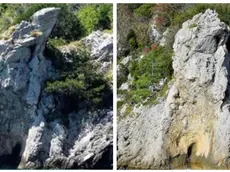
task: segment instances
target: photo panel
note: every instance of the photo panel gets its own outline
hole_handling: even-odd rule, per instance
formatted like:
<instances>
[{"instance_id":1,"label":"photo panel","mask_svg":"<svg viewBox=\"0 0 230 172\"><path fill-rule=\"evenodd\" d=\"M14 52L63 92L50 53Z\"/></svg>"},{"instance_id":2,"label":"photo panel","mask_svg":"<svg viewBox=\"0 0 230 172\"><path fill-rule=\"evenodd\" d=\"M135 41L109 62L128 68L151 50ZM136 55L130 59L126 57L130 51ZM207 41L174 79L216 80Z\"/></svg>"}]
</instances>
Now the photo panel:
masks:
<instances>
[{"instance_id":1,"label":"photo panel","mask_svg":"<svg viewBox=\"0 0 230 172\"><path fill-rule=\"evenodd\" d=\"M229 169L230 141L230 108L230 89L229 85L230 61L229 53L230 49L229 24L230 24L230 4L165 4L161 3L153 4L130 4L118 4L117 9L117 62L117 122L117 169L159 169L163 170L174 169Z\"/></svg>"},{"instance_id":2,"label":"photo panel","mask_svg":"<svg viewBox=\"0 0 230 172\"><path fill-rule=\"evenodd\" d=\"M113 169L113 164L113 41L113 3L83 4L57 4L19 4L0 4L0 103L0 169Z\"/></svg>"}]
</instances>

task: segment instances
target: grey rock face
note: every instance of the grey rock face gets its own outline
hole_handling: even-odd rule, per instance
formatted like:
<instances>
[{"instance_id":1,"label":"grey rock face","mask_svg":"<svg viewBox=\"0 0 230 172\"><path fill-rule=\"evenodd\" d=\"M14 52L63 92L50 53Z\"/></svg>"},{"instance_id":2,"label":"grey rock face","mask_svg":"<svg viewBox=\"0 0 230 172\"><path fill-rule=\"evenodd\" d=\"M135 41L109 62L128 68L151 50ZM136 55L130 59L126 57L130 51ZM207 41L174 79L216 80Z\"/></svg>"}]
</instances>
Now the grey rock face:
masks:
<instances>
[{"instance_id":1,"label":"grey rock face","mask_svg":"<svg viewBox=\"0 0 230 172\"><path fill-rule=\"evenodd\" d=\"M2 150L0 156L10 154L17 144L20 145L21 149L18 156L22 155L24 149L26 150L29 144L33 145L38 136L34 139L28 138L28 129L34 127L32 123L38 119L39 106L43 101L39 101L39 97L43 99L41 95L43 91L42 88L44 84L44 81L50 77L54 71L51 65L51 62L44 58L42 52L34 52L34 47L42 45L38 44L48 38L44 35L33 39L29 34L38 26L27 22L23 21L15 27L15 31L12 35L12 40L2 45L1 64L0 84L1 88L0 92L1 96L1 126L0 131L2 139ZM9 142L6 138L10 138L16 140ZM48 104L47 103L46 108L50 109ZM49 26L52 28L54 24ZM18 139L11 138L13 136Z\"/></svg>"},{"instance_id":2,"label":"grey rock face","mask_svg":"<svg viewBox=\"0 0 230 172\"><path fill-rule=\"evenodd\" d=\"M167 99L163 102L150 108L144 107L150 110L142 111L138 117L129 117L120 121L118 130L119 134L118 141L118 162L121 167L136 168L160 168L167 169L190 168L213 169L223 169L228 168L229 160L229 122L229 88L228 84L230 68L229 67L230 60L229 51L229 29L227 25L221 22L216 12L208 9L204 14L197 14L190 20L186 21L176 35L173 47L174 48L173 65L175 78L173 85L168 92Z\"/></svg>"},{"instance_id":3,"label":"grey rock face","mask_svg":"<svg viewBox=\"0 0 230 172\"><path fill-rule=\"evenodd\" d=\"M93 32L88 36L82 40L83 44L88 48L90 49L91 57L93 59L100 65L100 70L103 74L104 73L108 72L111 67L112 63L113 55L113 38L112 34L108 33L105 33L101 31L97 31Z\"/></svg>"},{"instance_id":4,"label":"grey rock face","mask_svg":"<svg viewBox=\"0 0 230 172\"><path fill-rule=\"evenodd\" d=\"M6 157L12 157L12 161L16 158L20 159L14 168L103 168L111 168L112 160L110 162L112 149L112 114L111 110L102 110L93 114L89 114L89 112L83 112L80 114L71 114L66 116L66 120L69 121L69 125L64 125L62 120L58 119L50 122L47 117L60 113L52 95L49 95L44 91L45 81L56 77L57 76L50 60L43 56L43 51L47 40L57 19L59 9L55 8L46 8L35 13L32 17L32 23L23 21L19 24L15 26L15 31L11 34L12 39L0 42L0 97L0 141L1 145L0 154L0 160L2 160ZM36 36L30 33L37 31L42 33ZM103 160L107 160L107 166L103 166ZM0 166L4 166L0 161Z\"/></svg>"},{"instance_id":5,"label":"grey rock face","mask_svg":"<svg viewBox=\"0 0 230 172\"><path fill-rule=\"evenodd\" d=\"M153 24L152 22L149 36L151 41L155 42L159 42L162 38L163 34L162 36L162 32L161 34L160 32L157 28L156 26L156 22L155 22L157 17L159 16L157 14L153 19Z\"/></svg>"},{"instance_id":6,"label":"grey rock face","mask_svg":"<svg viewBox=\"0 0 230 172\"><path fill-rule=\"evenodd\" d=\"M60 9L58 8L47 8L40 10L34 14L31 18L32 18L32 24L39 26L39 30L40 30L46 35L44 36L49 36L49 35L51 32L53 27L56 22L58 13L59 13Z\"/></svg>"},{"instance_id":7,"label":"grey rock face","mask_svg":"<svg viewBox=\"0 0 230 172\"><path fill-rule=\"evenodd\" d=\"M103 31L96 31L94 32L82 40L82 41L86 46L90 48L91 52L91 54L92 58L105 61L111 61L112 59L113 51L112 53L113 47L113 39L112 34L101 32Z\"/></svg>"},{"instance_id":8,"label":"grey rock face","mask_svg":"<svg viewBox=\"0 0 230 172\"><path fill-rule=\"evenodd\" d=\"M121 120L118 124L118 165L122 167L141 169L156 168L161 165L165 164L164 160L166 159L164 150L162 149L163 145L163 141L162 124L164 118L163 113L165 104L164 102L161 104L159 104L150 108L145 107L141 107L136 110L132 116Z\"/></svg>"}]
</instances>

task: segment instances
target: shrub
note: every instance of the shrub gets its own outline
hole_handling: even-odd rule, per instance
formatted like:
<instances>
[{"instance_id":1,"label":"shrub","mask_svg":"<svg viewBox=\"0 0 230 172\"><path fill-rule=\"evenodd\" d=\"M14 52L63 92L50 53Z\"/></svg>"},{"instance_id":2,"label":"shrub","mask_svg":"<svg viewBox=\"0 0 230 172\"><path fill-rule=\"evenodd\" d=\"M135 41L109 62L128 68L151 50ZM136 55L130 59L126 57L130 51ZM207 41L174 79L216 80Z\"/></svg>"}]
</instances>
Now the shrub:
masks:
<instances>
[{"instance_id":1,"label":"shrub","mask_svg":"<svg viewBox=\"0 0 230 172\"><path fill-rule=\"evenodd\" d=\"M13 21L17 15L18 16L21 15L27 6L26 4L0 4L0 31L1 33L5 31L11 26L13 25Z\"/></svg>"},{"instance_id":2,"label":"shrub","mask_svg":"<svg viewBox=\"0 0 230 172\"><path fill-rule=\"evenodd\" d=\"M121 4L123 7L124 5L128 7L128 9L132 11L132 12L136 9L140 7L142 5L144 5L139 3L137 4Z\"/></svg>"},{"instance_id":3,"label":"shrub","mask_svg":"<svg viewBox=\"0 0 230 172\"><path fill-rule=\"evenodd\" d=\"M111 64L110 70L106 73L105 77L106 81L110 82L112 85L113 79L113 73L112 66Z\"/></svg>"},{"instance_id":4,"label":"shrub","mask_svg":"<svg viewBox=\"0 0 230 172\"><path fill-rule=\"evenodd\" d=\"M28 8L26 8L24 12L21 14L17 16L16 15L13 21L13 24L17 24L21 22L22 20L29 21L31 16L37 11L41 9L46 7L50 7L50 5L42 4L38 4L34 5L29 5Z\"/></svg>"},{"instance_id":5,"label":"shrub","mask_svg":"<svg viewBox=\"0 0 230 172\"><path fill-rule=\"evenodd\" d=\"M149 90L147 89L135 89L137 90L132 90L130 91L131 97L131 102L137 104L137 103L141 103L145 100L152 95L154 94Z\"/></svg>"},{"instance_id":6,"label":"shrub","mask_svg":"<svg viewBox=\"0 0 230 172\"><path fill-rule=\"evenodd\" d=\"M60 38L69 42L80 39L81 38L84 36L85 36L85 32L84 28L81 24L77 17L76 18L74 4L55 4L54 8L55 7L57 7L61 8L60 15L59 13L58 19L51 33L50 38Z\"/></svg>"},{"instance_id":7,"label":"shrub","mask_svg":"<svg viewBox=\"0 0 230 172\"><path fill-rule=\"evenodd\" d=\"M154 87L154 85L159 83L159 81L163 78L171 78L173 72L172 65L171 54L172 56L171 50L168 50L164 47L159 46L156 50L152 51L151 51L146 55L139 61L138 62L136 61L132 63L132 66L130 72L134 79L131 92L131 101L135 102L135 103L143 101L148 97L152 97L154 93L153 94L149 88L150 86Z\"/></svg>"},{"instance_id":8,"label":"shrub","mask_svg":"<svg viewBox=\"0 0 230 172\"><path fill-rule=\"evenodd\" d=\"M151 47L152 52L153 51L157 49L157 45L156 44L152 44Z\"/></svg>"},{"instance_id":9,"label":"shrub","mask_svg":"<svg viewBox=\"0 0 230 172\"><path fill-rule=\"evenodd\" d=\"M150 51L151 50L147 47L145 47L142 51L144 55L147 55Z\"/></svg>"},{"instance_id":10,"label":"shrub","mask_svg":"<svg viewBox=\"0 0 230 172\"><path fill-rule=\"evenodd\" d=\"M187 10L176 13L174 13L173 21L173 25L180 25L187 20L192 18L195 15L202 12L202 13L206 11L205 10L209 8L216 11L219 15L220 19L228 25L230 24L230 4L196 4L189 6L189 8Z\"/></svg>"},{"instance_id":11,"label":"shrub","mask_svg":"<svg viewBox=\"0 0 230 172\"><path fill-rule=\"evenodd\" d=\"M103 4L99 5L93 4L89 4L91 5L85 5L81 7L77 13L77 17L82 25L85 29L87 34L89 34L93 31L99 29L111 29L112 23L112 5L110 4Z\"/></svg>"},{"instance_id":12,"label":"shrub","mask_svg":"<svg viewBox=\"0 0 230 172\"><path fill-rule=\"evenodd\" d=\"M112 29L113 19L113 8L112 4L100 4L98 7L99 19L98 23L97 28L102 28L103 30L106 29Z\"/></svg>"},{"instance_id":13,"label":"shrub","mask_svg":"<svg viewBox=\"0 0 230 172\"><path fill-rule=\"evenodd\" d=\"M136 49L137 47L138 49L138 46L135 38L133 37L131 38L130 38L128 42L129 42L129 46L131 51Z\"/></svg>"},{"instance_id":14,"label":"shrub","mask_svg":"<svg viewBox=\"0 0 230 172\"><path fill-rule=\"evenodd\" d=\"M87 5L83 7L77 12L77 17L82 25L85 29L87 33L88 34L89 34L94 30L95 30L97 25L99 21L99 15L96 9L91 5Z\"/></svg>"},{"instance_id":15,"label":"shrub","mask_svg":"<svg viewBox=\"0 0 230 172\"><path fill-rule=\"evenodd\" d=\"M61 38L55 38L57 39L53 38L51 38L48 40L48 44L49 44L55 47L59 47L67 44L67 41Z\"/></svg>"},{"instance_id":16,"label":"shrub","mask_svg":"<svg viewBox=\"0 0 230 172\"><path fill-rule=\"evenodd\" d=\"M134 23L133 24L133 29L136 35L137 35L136 37L136 41L138 44L138 48L142 48L147 45L149 45L150 41L149 36L149 22L148 20L144 20L146 21L138 22L138 21Z\"/></svg>"},{"instance_id":17,"label":"shrub","mask_svg":"<svg viewBox=\"0 0 230 172\"><path fill-rule=\"evenodd\" d=\"M123 101L117 101L117 109L120 110L125 102Z\"/></svg>"},{"instance_id":18,"label":"shrub","mask_svg":"<svg viewBox=\"0 0 230 172\"><path fill-rule=\"evenodd\" d=\"M57 94L60 96L73 101L71 107L68 107L72 110L77 108L81 104L85 104L86 108L90 109L94 109L99 108L107 104L111 104L111 99L108 100L108 96L112 94L110 89L106 81L104 80L102 75L98 73L96 69L93 65L89 60L89 56L87 52L76 52L69 54L67 58L73 62L66 62L62 64L63 66L60 71L60 76L59 80L47 82L46 91Z\"/></svg>"},{"instance_id":19,"label":"shrub","mask_svg":"<svg viewBox=\"0 0 230 172\"><path fill-rule=\"evenodd\" d=\"M120 68L119 73L117 80L117 87L119 88L122 84L123 83L127 81L129 72L128 67L122 64L120 64Z\"/></svg>"},{"instance_id":20,"label":"shrub","mask_svg":"<svg viewBox=\"0 0 230 172\"><path fill-rule=\"evenodd\" d=\"M128 42L129 46L129 49L132 51L138 48L138 46L136 38L136 34L132 28L128 33L127 36L127 38L126 38Z\"/></svg>"},{"instance_id":21,"label":"shrub","mask_svg":"<svg viewBox=\"0 0 230 172\"><path fill-rule=\"evenodd\" d=\"M154 4L143 4L141 5L137 8L134 10L135 11L133 12L139 16L144 17L148 17L146 18L151 17L152 13L152 11Z\"/></svg>"}]
</instances>

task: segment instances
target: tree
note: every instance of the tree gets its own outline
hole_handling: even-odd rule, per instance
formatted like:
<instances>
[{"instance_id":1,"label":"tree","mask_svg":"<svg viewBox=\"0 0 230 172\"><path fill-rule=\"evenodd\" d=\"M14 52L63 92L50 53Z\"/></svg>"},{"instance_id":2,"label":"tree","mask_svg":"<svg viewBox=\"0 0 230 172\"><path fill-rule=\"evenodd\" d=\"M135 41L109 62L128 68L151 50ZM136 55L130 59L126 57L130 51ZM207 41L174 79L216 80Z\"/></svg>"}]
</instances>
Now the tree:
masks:
<instances>
[{"instance_id":1,"label":"tree","mask_svg":"<svg viewBox=\"0 0 230 172\"><path fill-rule=\"evenodd\" d=\"M58 96L72 101L72 105L68 105L70 112L83 104L89 109L94 109L99 108L103 106L112 100L107 100L107 96L111 95L112 93L109 86L105 80L104 80L102 75L97 71L96 67L90 62L88 53L82 50L82 51L78 50L78 52L72 52L69 54L67 54L67 58L72 62L64 62L61 67L59 71L61 76L58 80L52 81L47 82L46 91L52 93L57 94Z\"/></svg>"},{"instance_id":2,"label":"tree","mask_svg":"<svg viewBox=\"0 0 230 172\"><path fill-rule=\"evenodd\" d=\"M95 4L91 4L89 5L85 5L81 7L77 13L77 17L82 25L85 29L87 34L89 34L93 31L97 29L111 29L112 23L112 5L110 4L99 4L101 5Z\"/></svg>"},{"instance_id":3,"label":"tree","mask_svg":"<svg viewBox=\"0 0 230 172\"><path fill-rule=\"evenodd\" d=\"M159 83L159 81L163 78L171 79L172 73L173 73L171 56L171 52L166 50L166 48L164 47L159 46L154 50L151 51L146 55L139 61L133 63L131 69L131 73L134 78L133 84L132 86L131 97L132 101L138 103L138 101L143 100L152 95L154 94L150 91L149 87Z\"/></svg>"},{"instance_id":4,"label":"tree","mask_svg":"<svg viewBox=\"0 0 230 172\"><path fill-rule=\"evenodd\" d=\"M77 12L77 16L80 22L83 26L85 29L87 33L88 34L92 32L94 30L95 30L97 25L99 21L99 15L97 11L94 6L90 5L86 5L84 6Z\"/></svg>"}]
</instances>

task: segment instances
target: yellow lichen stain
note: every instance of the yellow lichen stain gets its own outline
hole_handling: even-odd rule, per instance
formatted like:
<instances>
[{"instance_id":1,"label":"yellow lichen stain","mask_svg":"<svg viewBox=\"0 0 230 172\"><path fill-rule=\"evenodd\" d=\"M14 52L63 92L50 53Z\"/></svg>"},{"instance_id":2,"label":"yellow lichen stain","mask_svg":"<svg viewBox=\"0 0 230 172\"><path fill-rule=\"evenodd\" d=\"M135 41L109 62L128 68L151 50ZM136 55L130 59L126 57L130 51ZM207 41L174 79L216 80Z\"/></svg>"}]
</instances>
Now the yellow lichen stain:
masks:
<instances>
[{"instance_id":1,"label":"yellow lichen stain","mask_svg":"<svg viewBox=\"0 0 230 172\"><path fill-rule=\"evenodd\" d=\"M196 150L196 156L205 156L207 159L210 149L210 142L211 144L209 133L205 133L201 132L202 133L198 133L196 139L196 147L197 145Z\"/></svg>"},{"instance_id":2,"label":"yellow lichen stain","mask_svg":"<svg viewBox=\"0 0 230 172\"><path fill-rule=\"evenodd\" d=\"M181 138L179 144L179 146L178 146L181 151L181 153L187 154L188 147L192 144L193 144L195 140L194 135L190 134L192 135L189 134L187 135L186 135L182 137Z\"/></svg>"},{"instance_id":3,"label":"yellow lichen stain","mask_svg":"<svg viewBox=\"0 0 230 172\"><path fill-rule=\"evenodd\" d=\"M194 162L190 164L191 168L192 169L199 170L200 169L204 169L202 164L198 162Z\"/></svg>"}]
</instances>

